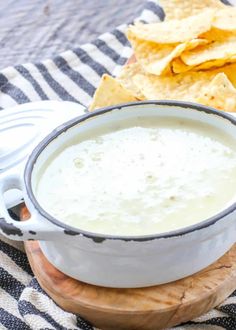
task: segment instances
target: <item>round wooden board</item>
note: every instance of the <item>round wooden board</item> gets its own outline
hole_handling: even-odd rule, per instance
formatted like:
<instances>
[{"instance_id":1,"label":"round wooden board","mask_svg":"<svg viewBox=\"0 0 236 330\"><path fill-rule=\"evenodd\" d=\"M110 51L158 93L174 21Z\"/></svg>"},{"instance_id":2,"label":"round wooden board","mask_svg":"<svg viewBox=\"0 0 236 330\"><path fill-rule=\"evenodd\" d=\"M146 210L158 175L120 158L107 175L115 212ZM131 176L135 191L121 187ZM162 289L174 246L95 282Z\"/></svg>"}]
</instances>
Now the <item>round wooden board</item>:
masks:
<instances>
[{"instance_id":1,"label":"round wooden board","mask_svg":"<svg viewBox=\"0 0 236 330\"><path fill-rule=\"evenodd\" d=\"M221 258L209 267L194 275L178 281L162 285L147 288L129 289L114 289L94 286L79 281L69 277L58 270L50 263L43 254L37 241L26 241L25 247L28 258L33 271L41 286L56 303L66 311L79 314L89 321L95 326L102 329L111 330L127 329L132 330L156 330L166 328L192 319L208 311L220 303L236 289L236 244ZM27 212L23 210L22 215L23 219L27 219ZM108 269L108 277L109 275L109 265L107 265Z\"/></svg>"}]
</instances>

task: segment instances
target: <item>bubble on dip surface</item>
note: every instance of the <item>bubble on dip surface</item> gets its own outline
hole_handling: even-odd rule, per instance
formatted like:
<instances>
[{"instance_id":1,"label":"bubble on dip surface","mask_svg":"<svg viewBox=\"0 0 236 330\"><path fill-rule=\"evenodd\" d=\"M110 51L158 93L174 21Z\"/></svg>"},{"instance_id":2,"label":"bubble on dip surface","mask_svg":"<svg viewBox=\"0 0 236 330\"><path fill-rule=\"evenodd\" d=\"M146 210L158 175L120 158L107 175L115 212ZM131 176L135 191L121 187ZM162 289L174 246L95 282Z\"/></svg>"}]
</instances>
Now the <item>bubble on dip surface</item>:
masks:
<instances>
[{"instance_id":1,"label":"bubble on dip surface","mask_svg":"<svg viewBox=\"0 0 236 330\"><path fill-rule=\"evenodd\" d=\"M121 121L80 135L78 127L78 137L50 158L39 174L35 191L39 203L49 214L68 225L92 232L115 235L142 235L166 232L191 225L213 216L234 202L236 182L236 146L234 139L222 132L209 125L188 120L148 118L138 118L131 120Z\"/></svg>"}]
</instances>

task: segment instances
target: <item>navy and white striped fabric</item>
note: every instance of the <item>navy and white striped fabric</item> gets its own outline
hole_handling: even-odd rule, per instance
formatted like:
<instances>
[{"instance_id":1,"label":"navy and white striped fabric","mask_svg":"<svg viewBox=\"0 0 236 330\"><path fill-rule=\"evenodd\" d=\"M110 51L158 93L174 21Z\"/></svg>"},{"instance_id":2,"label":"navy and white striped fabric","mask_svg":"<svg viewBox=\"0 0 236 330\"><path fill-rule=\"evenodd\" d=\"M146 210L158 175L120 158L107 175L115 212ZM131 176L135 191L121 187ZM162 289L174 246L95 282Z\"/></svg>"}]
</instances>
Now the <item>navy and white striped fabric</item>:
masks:
<instances>
[{"instance_id":1,"label":"navy and white striped fabric","mask_svg":"<svg viewBox=\"0 0 236 330\"><path fill-rule=\"evenodd\" d=\"M7 68L0 73L0 109L31 101L44 100L67 100L77 102L87 107L103 73L115 74L131 55L131 50L124 33L126 25L119 27L112 32L103 34L95 41L64 53L52 59L34 64L30 63ZM57 330L77 329L92 330L93 328L90 324L78 316L64 311L57 306L53 301L40 287L30 268L22 243L10 241L1 236L0 241L0 329L24 330L59 329ZM236 330L236 294L234 294L219 307L191 322L177 327L178 330L223 329ZM156 21L165 17L162 10L154 1L146 3L140 19L147 22Z\"/></svg>"}]
</instances>

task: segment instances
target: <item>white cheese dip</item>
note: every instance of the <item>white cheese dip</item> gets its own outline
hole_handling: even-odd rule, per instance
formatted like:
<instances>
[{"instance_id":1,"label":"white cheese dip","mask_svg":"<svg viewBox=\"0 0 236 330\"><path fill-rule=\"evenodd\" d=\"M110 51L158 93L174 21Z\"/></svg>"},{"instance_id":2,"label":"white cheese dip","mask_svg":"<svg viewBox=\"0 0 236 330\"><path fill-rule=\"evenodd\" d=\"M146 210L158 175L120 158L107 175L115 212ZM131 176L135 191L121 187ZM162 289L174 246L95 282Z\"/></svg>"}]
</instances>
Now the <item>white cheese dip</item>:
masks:
<instances>
[{"instance_id":1,"label":"white cheese dip","mask_svg":"<svg viewBox=\"0 0 236 330\"><path fill-rule=\"evenodd\" d=\"M87 133L80 134L78 129L78 137L50 158L38 177L35 193L40 205L50 214L62 222L81 229L92 232L127 236L152 234L165 232L188 226L204 220L218 213L235 200L236 178L236 145L235 140L219 130L209 125L188 120L147 118L136 118L135 120L121 121L107 127L102 127Z\"/></svg>"}]
</instances>

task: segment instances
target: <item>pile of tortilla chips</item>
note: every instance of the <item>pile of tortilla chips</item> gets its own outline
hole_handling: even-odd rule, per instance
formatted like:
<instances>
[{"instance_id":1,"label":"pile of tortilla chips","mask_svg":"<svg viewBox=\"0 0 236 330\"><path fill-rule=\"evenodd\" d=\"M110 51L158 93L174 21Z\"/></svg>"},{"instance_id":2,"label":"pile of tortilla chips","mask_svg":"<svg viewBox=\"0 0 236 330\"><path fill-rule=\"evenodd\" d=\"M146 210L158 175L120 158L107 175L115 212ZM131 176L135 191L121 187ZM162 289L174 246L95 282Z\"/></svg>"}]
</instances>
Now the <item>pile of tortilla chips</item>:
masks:
<instances>
[{"instance_id":1,"label":"pile of tortilla chips","mask_svg":"<svg viewBox=\"0 0 236 330\"><path fill-rule=\"evenodd\" d=\"M115 78L108 75L103 76L93 99L90 110L121 103L142 100L179 100L202 103L220 110L232 112L236 110L236 8L224 5L219 0L160 0L166 14L166 18L164 22L153 23L149 24L137 23L128 27L127 36L132 46L135 57L134 63L126 65L122 68L119 76Z\"/></svg>"}]
</instances>

